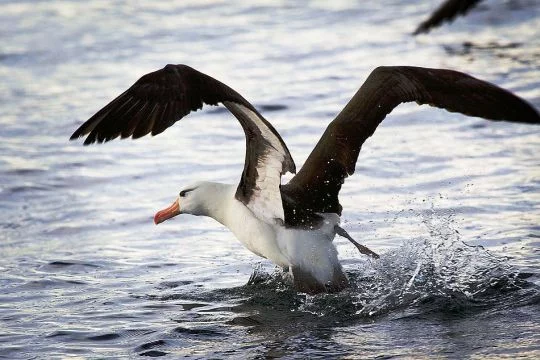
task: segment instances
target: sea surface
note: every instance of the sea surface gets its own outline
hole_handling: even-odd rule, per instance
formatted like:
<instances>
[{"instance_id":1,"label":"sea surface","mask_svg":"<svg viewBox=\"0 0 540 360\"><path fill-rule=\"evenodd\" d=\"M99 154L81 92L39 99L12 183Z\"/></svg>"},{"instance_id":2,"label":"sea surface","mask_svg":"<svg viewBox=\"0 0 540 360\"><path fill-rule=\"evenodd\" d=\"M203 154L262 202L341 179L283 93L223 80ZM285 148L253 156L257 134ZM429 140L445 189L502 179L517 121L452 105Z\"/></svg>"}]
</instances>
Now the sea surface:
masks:
<instances>
[{"instance_id":1,"label":"sea surface","mask_svg":"<svg viewBox=\"0 0 540 360\"><path fill-rule=\"evenodd\" d=\"M425 35L414 37L410 34L442 0L402 1L156 1L98 0L76 1L1 0L0 9L0 358L13 359L186 357L191 358L367 359L372 358L540 358L540 127L488 121L415 104L404 104L391 113L362 148L355 174L346 181L340 196L344 208L342 225L355 239L382 255L379 260L367 259L342 237L334 240L353 287L338 294L310 296L294 293L288 278L271 264L246 250L227 229L210 219L184 215L155 227L153 213L171 203L183 186L199 179L236 183L244 166L244 137L238 122L225 110L211 106L192 114L159 136L84 147L81 141L67 141L75 128L146 73L170 63L186 63L228 84L253 103L283 136L299 168L330 121L341 110L374 68L380 65L412 65L460 70L507 88L540 108L540 2L532 0L486 0L472 13Z\"/></svg>"}]
</instances>

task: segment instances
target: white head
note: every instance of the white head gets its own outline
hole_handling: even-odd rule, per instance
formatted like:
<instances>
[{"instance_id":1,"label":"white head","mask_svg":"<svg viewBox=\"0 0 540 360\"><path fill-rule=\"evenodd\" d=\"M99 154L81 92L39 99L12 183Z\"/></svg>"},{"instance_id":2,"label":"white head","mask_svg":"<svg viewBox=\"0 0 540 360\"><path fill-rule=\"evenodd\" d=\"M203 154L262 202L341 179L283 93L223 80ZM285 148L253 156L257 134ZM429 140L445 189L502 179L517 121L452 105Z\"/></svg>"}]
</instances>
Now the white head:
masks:
<instances>
[{"instance_id":1,"label":"white head","mask_svg":"<svg viewBox=\"0 0 540 360\"><path fill-rule=\"evenodd\" d=\"M188 214L200 216L209 216L216 218L217 212L222 208L222 204L224 200L222 194L226 193L225 187L229 189L230 185L208 182L197 182L186 187L181 190L177 198L172 205L156 213L154 217L155 225L181 214Z\"/></svg>"}]
</instances>

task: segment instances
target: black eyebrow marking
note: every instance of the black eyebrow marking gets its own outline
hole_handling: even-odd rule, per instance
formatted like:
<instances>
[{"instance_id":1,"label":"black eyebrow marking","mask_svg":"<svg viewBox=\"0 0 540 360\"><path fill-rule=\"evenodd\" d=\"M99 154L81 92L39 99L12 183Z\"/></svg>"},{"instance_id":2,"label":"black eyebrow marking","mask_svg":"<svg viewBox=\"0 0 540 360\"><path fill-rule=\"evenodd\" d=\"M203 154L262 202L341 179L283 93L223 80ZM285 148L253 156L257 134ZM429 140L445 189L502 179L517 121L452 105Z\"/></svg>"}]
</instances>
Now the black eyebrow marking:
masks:
<instances>
[{"instance_id":1,"label":"black eyebrow marking","mask_svg":"<svg viewBox=\"0 0 540 360\"><path fill-rule=\"evenodd\" d=\"M179 195L181 196L179 197L183 197L184 196L189 192L193 191L196 188L190 188L192 189L186 189L181 191Z\"/></svg>"}]
</instances>

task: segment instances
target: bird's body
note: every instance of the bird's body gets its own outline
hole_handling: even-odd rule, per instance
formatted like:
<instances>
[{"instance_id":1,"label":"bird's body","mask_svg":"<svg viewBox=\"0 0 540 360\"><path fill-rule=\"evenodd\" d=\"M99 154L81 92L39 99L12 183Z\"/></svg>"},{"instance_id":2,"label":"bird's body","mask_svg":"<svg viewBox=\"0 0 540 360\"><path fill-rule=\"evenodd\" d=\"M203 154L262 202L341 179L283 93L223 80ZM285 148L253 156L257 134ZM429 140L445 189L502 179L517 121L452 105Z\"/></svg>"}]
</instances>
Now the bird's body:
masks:
<instances>
[{"instance_id":1,"label":"bird's body","mask_svg":"<svg viewBox=\"0 0 540 360\"><path fill-rule=\"evenodd\" d=\"M316 229L288 228L280 224L269 224L256 218L250 210L239 201L233 200L233 207L237 212L232 215L224 225L229 228L245 247L255 254L270 260L277 265L291 272L298 289L307 292L318 292L341 289L347 285L347 281L338 258L338 254L333 242L336 233L335 226L339 224L339 216L335 214L324 214L323 225Z\"/></svg>"},{"instance_id":2,"label":"bird's body","mask_svg":"<svg viewBox=\"0 0 540 360\"><path fill-rule=\"evenodd\" d=\"M243 172L237 185L201 182L185 187L171 206L157 213L154 222L159 223L182 213L211 217L228 228L248 250L290 271L296 288L301 291L311 293L339 291L348 285L347 278L339 262L336 249L332 242L337 233L348 239L363 253L376 257L373 252L359 244L339 226L342 209L338 197L342 185L347 177L354 173L357 159L364 141L372 135L381 121L400 103L413 101L488 119L540 124L540 116L529 104L504 89L456 71L413 67L380 67L374 70L352 99L329 125L300 170L287 184L281 184L281 176L286 172L296 173L296 166L283 140L275 129L252 105L233 89L213 78L185 65L167 65L162 69L146 75L80 126L70 138L86 137L85 144L108 141L117 137L140 137L150 133L157 135L192 111L199 109L205 104L216 105L221 102L240 122L246 136L246 154Z\"/></svg>"},{"instance_id":3,"label":"bird's body","mask_svg":"<svg viewBox=\"0 0 540 360\"><path fill-rule=\"evenodd\" d=\"M269 260L292 273L298 288L306 292L317 292L341 289L347 285L347 279L339 262L337 252L332 242L336 234L336 228L339 224L340 217L335 213L321 214L323 219L319 227L295 227L287 226L280 221L269 222L261 220L243 203L236 199L235 195L237 186L213 182L199 182L186 187L195 190L190 191L191 201L198 205L192 208L189 203L184 206L189 214L210 217L228 228L244 246L253 253Z\"/></svg>"}]
</instances>

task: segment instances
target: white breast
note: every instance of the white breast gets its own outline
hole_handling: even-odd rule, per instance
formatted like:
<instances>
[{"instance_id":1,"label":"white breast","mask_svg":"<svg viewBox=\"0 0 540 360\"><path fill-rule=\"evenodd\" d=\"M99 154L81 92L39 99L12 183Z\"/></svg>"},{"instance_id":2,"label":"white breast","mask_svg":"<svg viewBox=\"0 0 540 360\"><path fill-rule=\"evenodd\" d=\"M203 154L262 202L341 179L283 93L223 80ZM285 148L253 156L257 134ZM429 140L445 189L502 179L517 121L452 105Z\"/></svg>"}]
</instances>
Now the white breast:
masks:
<instances>
[{"instance_id":1,"label":"white breast","mask_svg":"<svg viewBox=\"0 0 540 360\"><path fill-rule=\"evenodd\" d=\"M229 213L225 224L247 249L260 256L268 259L280 266L285 267L289 267L289 261L278 244L277 237L280 225L274 224L269 224L258 219L251 210L238 200L234 199L230 204Z\"/></svg>"}]
</instances>

